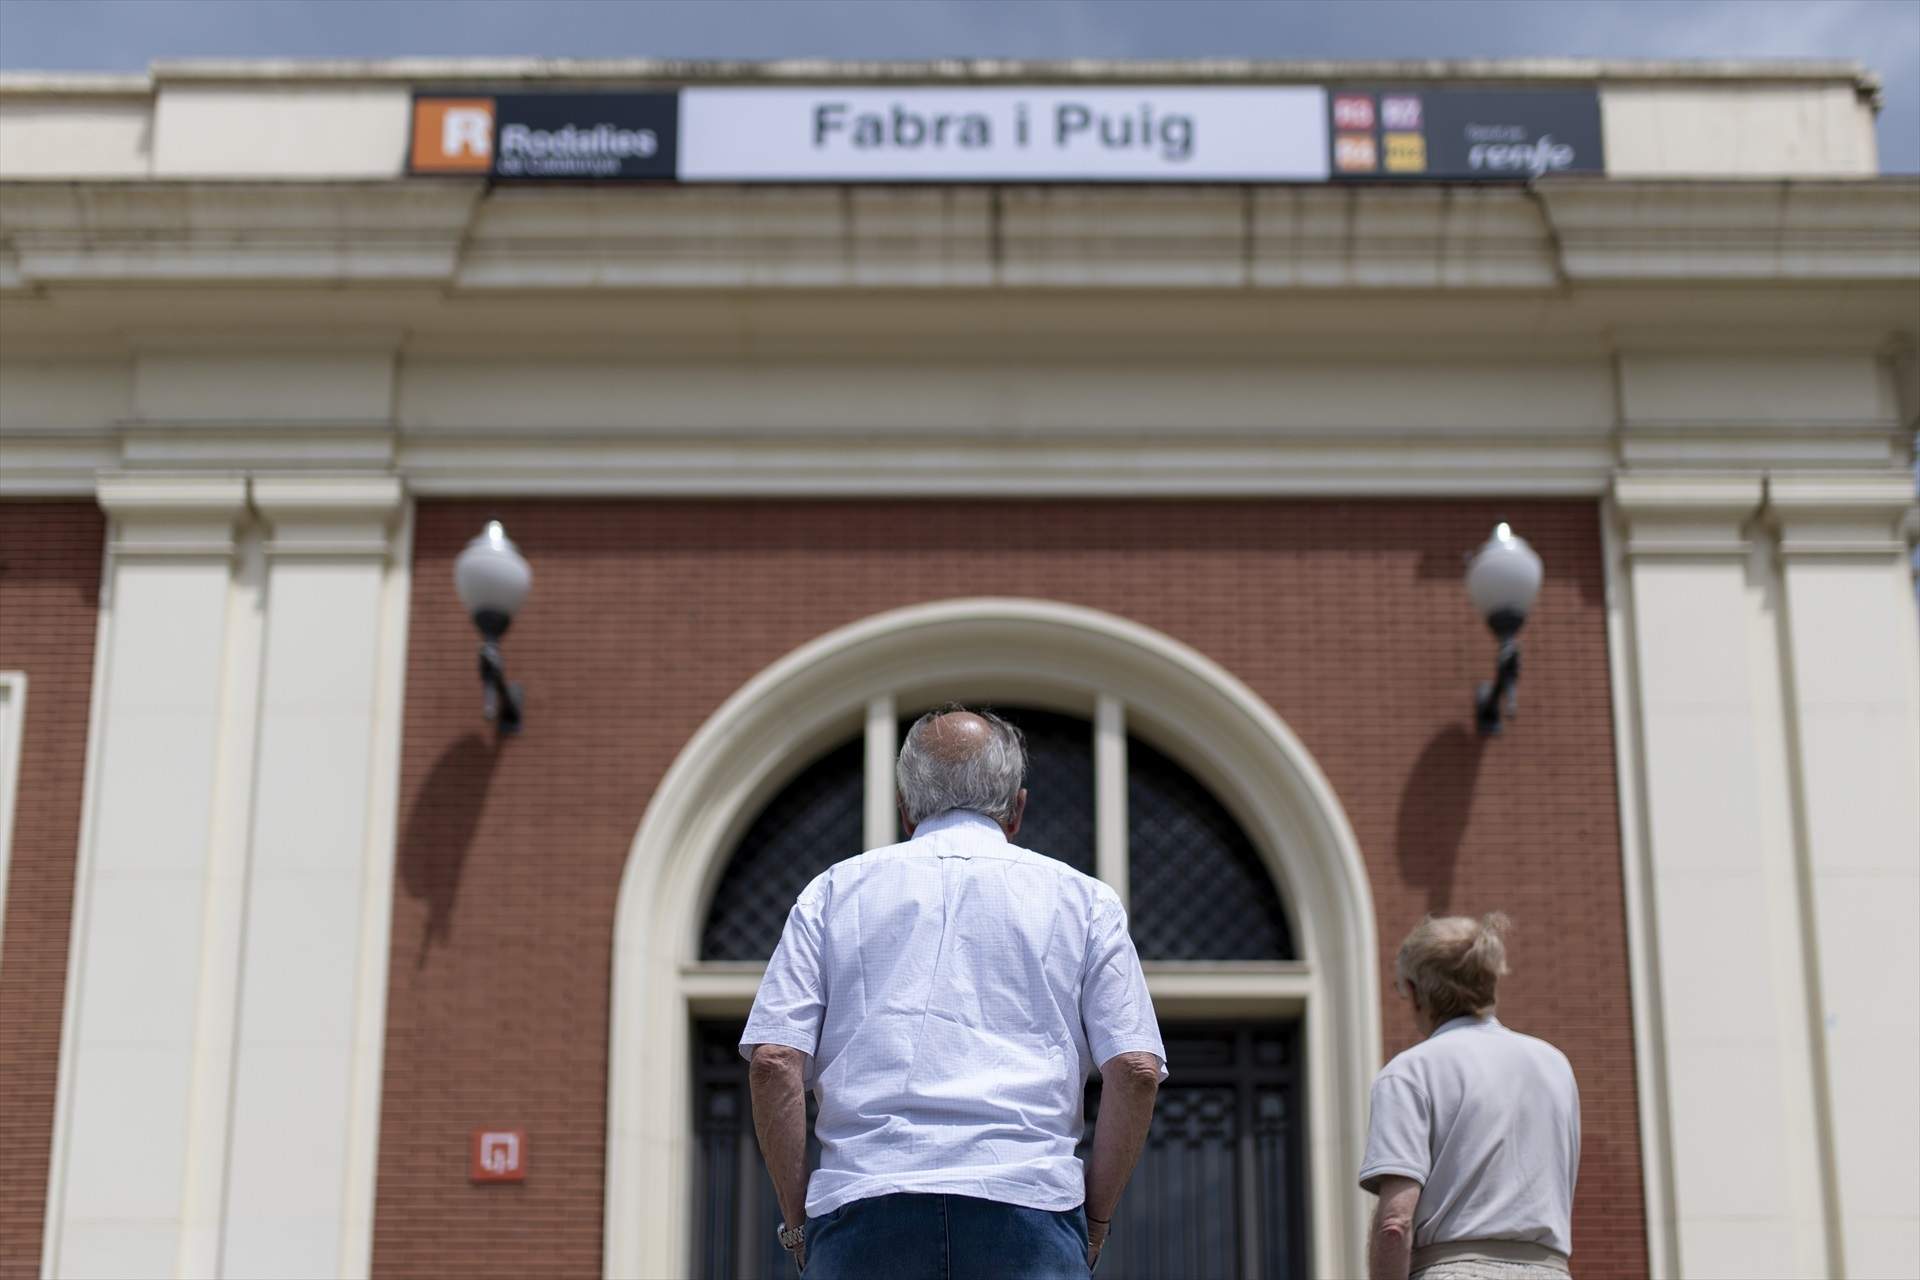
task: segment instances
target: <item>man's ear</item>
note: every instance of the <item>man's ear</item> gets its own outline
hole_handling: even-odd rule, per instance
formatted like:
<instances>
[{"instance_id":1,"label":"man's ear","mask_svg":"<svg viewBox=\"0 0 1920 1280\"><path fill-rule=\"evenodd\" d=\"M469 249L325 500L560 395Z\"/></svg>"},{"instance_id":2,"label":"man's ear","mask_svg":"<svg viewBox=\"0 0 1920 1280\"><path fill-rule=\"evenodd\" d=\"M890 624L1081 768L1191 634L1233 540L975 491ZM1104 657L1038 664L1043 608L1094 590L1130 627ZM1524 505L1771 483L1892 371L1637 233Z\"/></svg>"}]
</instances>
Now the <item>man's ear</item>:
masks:
<instances>
[{"instance_id":1,"label":"man's ear","mask_svg":"<svg viewBox=\"0 0 1920 1280\"><path fill-rule=\"evenodd\" d=\"M904 838L912 839L916 824L911 821L903 799L896 795L896 807L900 822L900 827Z\"/></svg>"},{"instance_id":2,"label":"man's ear","mask_svg":"<svg viewBox=\"0 0 1920 1280\"><path fill-rule=\"evenodd\" d=\"M1020 830L1028 797L1027 789L1023 788L1017 792L1014 801L1011 818L1008 823L1003 824L1003 829L1007 837L1011 839L1017 835Z\"/></svg>"}]
</instances>

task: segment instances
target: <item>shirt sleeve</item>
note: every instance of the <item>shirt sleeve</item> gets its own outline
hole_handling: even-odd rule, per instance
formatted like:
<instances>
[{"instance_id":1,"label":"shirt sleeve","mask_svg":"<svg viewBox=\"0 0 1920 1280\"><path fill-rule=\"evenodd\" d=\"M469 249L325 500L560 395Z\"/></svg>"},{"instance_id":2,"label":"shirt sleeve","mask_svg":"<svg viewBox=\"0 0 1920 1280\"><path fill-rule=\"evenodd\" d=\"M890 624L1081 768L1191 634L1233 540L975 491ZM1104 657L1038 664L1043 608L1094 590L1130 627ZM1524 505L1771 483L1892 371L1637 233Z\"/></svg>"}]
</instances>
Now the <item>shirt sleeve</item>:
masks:
<instances>
[{"instance_id":1,"label":"shirt sleeve","mask_svg":"<svg viewBox=\"0 0 1920 1280\"><path fill-rule=\"evenodd\" d=\"M1359 1183L1364 1191L1377 1192L1379 1180L1386 1176L1404 1176L1425 1185L1431 1173L1431 1106L1425 1092L1416 1081L1401 1075L1382 1075L1374 1083L1371 1094L1371 1117Z\"/></svg>"},{"instance_id":2,"label":"shirt sleeve","mask_svg":"<svg viewBox=\"0 0 1920 1280\"><path fill-rule=\"evenodd\" d=\"M1081 1013L1086 1040L1096 1069L1120 1053L1149 1052L1159 1061L1162 1081L1168 1076L1164 1047L1140 962L1128 928L1127 916L1116 900L1103 896L1097 903L1089 935L1081 997Z\"/></svg>"},{"instance_id":3,"label":"shirt sleeve","mask_svg":"<svg viewBox=\"0 0 1920 1280\"><path fill-rule=\"evenodd\" d=\"M779 1044L814 1055L827 1002L827 994L821 947L827 879L824 873L808 886L790 911L778 946L769 962L739 1045L741 1056L750 1060L757 1044Z\"/></svg>"}]
</instances>

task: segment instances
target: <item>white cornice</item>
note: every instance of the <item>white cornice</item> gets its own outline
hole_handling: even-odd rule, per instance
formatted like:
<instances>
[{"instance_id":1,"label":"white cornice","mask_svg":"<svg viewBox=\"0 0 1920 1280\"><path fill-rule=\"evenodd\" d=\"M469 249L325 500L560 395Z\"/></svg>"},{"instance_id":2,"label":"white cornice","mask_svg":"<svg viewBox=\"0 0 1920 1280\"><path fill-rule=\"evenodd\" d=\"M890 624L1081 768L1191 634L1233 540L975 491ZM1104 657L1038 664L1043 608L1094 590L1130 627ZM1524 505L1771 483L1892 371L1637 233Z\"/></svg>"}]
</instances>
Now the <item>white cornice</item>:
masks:
<instances>
[{"instance_id":1,"label":"white cornice","mask_svg":"<svg viewBox=\"0 0 1920 1280\"><path fill-rule=\"evenodd\" d=\"M1096 188L743 188L487 191L476 180L342 183L0 183L0 257L16 290L72 284L439 283L461 291L1088 288L1530 292L1629 282L1801 283L1832 280L1908 285L1920 280L1920 179L1753 182L1554 181L1530 191L1508 187Z\"/></svg>"},{"instance_id":2,"label":"white cornice","mask_svg":"<svg viewBox=\"0 0 1920 1280\"><path fill-rule=\"evenodd\" d=\"M1536 188L1558 244L1566 276L1573 282L1643 281L1669 279L1732 281L1848 279L1908 283L1920 281L1920 178L1886 178L1869 180L1711 182L1548 180Z\"/></svg>"},{"instance_id":3,"label":"white cornice","mask_svg":"<svg viewBox=\"0 0 1920 1280\"><path fill-rule=\"evenodd\" d=\"M1599 495L1611 476L1612 455L1604 440L1462 444L1438 439L1424 446L1404 441L1285 441L1199 442L1168 436L1156 442L816 442L772 440L694 443L624 439L412 439L402 444L397 465L412 491L423 494L560 494L692 497L737 495L798 497L1007 496L1047 497L1361 495Z\"/></svg>"},{"instance_id":4,"label":"white cornice","mask_svg":"<svg viewBox=\"0 0 1920 1280\"><path fill-rule=\"evenodd\" d=\"M0 183L0 256L13 259L12 280L0 279L0 287L23 288L67 284L231 283L240 281L388 283L449 280L479 192L476 184L345 184L67 183Z\"/></svg>"}]
</instances>

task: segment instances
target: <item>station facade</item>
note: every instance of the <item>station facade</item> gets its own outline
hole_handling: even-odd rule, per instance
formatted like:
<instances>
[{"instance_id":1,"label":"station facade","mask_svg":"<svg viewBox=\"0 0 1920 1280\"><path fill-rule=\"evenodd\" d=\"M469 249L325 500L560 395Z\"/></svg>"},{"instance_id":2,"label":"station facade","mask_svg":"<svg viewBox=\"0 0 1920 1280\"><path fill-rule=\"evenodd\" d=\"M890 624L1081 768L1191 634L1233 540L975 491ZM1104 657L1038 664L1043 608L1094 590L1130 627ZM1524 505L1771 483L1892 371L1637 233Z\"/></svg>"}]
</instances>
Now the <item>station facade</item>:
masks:
<instances>
[{"instance_id":1,"label":"station facade","mask_svg":"<svg viewBox=\"0 0 1920 1280\"><path fill-rule=\"evenodd\" d=\"M1902 1276L1920 1249L1920 637L1910 565L1920 393L1920 180L1877 173L1872 79L1828 64L735 64L424 62L158 65L145 76L0 76L0 1253L5 1276L782 1275L733 1041L792 896L823 865L896 838L889 767L904 721L949 698L1006 708L1032 744L1031 843L1110 881L1128 902L1173 1070L1106 1269L1125 1275L1356 1275L1369 1202L1355 1187L1371 1075L1415 1033L1390 983L1397 940L1425 914L1506 910L1518 923L1500 1016L1569 1053L1585 1108L1574 1265L1601 1276ZM532 563L535 587L501 646L526 719L511 737L486 722L452 561L495 518ZM1540 552L1546 583L1523 633L1518 712L1495 737L1473 723L1495 644L1463 591L1465 560L1502 521Z\"/></svg>"}]
</instances>

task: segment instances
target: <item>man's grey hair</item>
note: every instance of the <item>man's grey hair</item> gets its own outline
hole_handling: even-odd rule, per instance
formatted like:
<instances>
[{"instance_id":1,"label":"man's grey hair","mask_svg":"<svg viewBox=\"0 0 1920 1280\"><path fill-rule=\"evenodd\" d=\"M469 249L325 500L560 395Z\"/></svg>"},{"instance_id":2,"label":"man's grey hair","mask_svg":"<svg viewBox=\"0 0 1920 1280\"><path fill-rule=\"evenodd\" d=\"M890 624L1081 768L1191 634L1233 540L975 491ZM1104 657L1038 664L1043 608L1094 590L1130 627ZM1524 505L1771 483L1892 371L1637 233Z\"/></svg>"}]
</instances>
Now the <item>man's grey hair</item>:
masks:
<instances>
[{"instance_id":1,"label":"man's grey hair","mask_svg":"<svg viewBox=\"0 0 1920 1280\"><path fill-rule=\"evenodd\" d=\"M907 822L914 825L955 809L981 813L1004 825L1013 820L1017 795L1024 785L1027 763L1024 736L1017 727L991 712L949 704L922 715L907 732L896 763L896 782ZM990 729L985 742L943 731L938 718L957 713L977 715Z\"/></svg>"}]
</instances>

